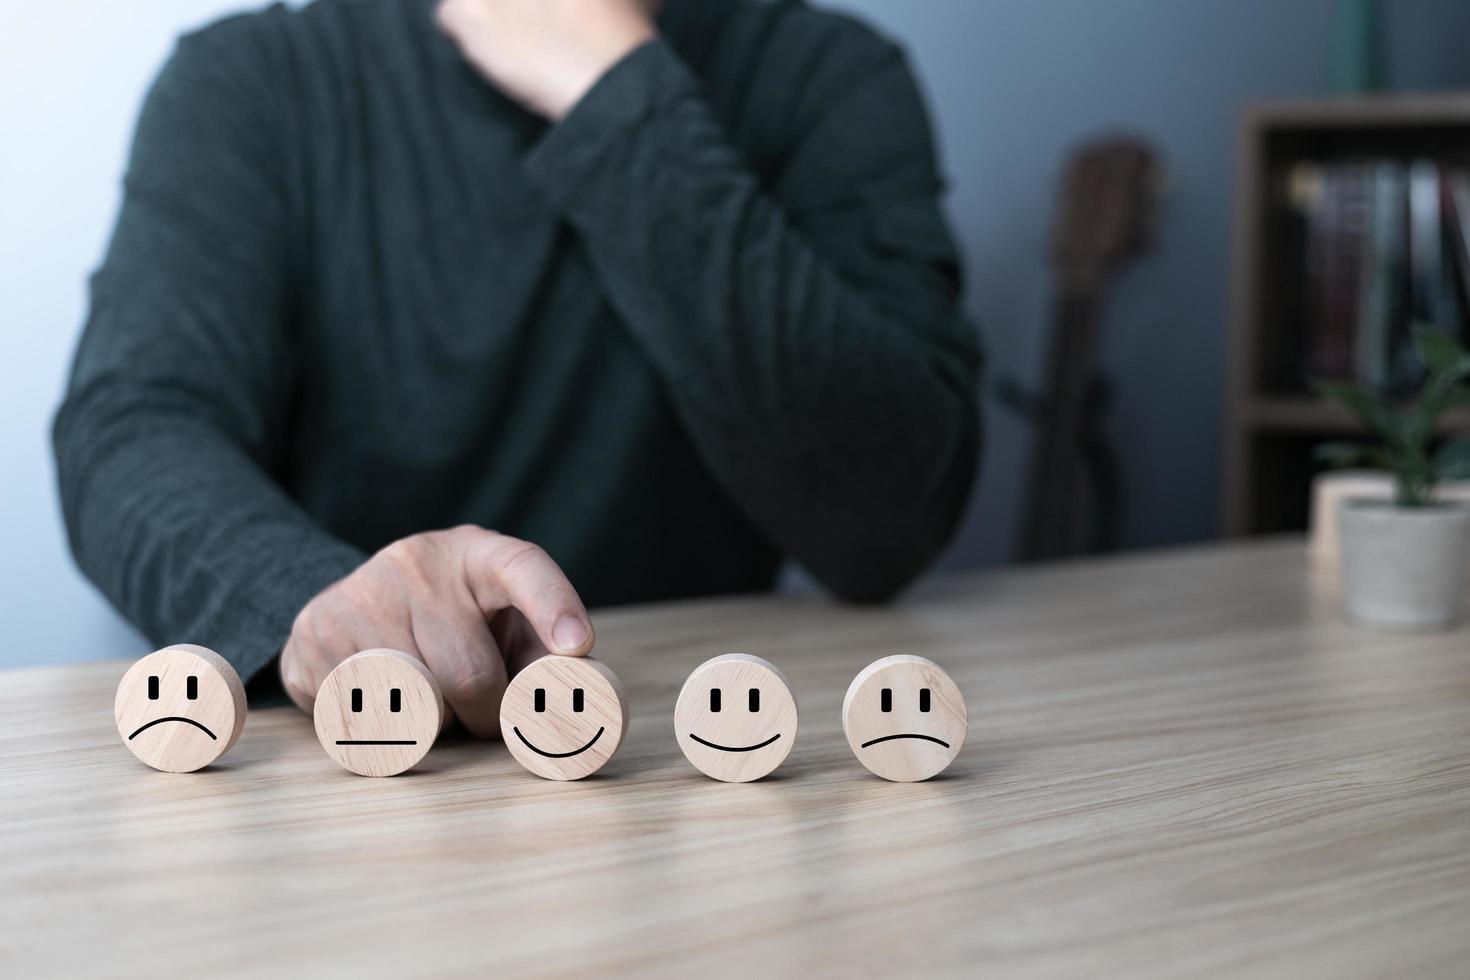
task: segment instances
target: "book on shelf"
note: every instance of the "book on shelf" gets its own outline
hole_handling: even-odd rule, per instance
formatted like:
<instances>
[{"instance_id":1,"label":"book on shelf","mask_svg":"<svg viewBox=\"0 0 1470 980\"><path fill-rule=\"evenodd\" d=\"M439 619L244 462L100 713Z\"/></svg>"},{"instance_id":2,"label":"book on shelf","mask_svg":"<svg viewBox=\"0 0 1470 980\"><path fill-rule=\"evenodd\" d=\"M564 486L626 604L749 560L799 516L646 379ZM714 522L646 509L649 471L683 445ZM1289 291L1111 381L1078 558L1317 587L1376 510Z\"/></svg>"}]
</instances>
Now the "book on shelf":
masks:
<instances>
[{"instance_id":1,"label":"book on shelf","mask_svg":"<svg viewBox=\"0 0 1470 980\"><path fill-rule=\"evenodd\" d=\"M1453 269L1448 277L1455 284L1456 308L1462 319L1461 330L1470 329L1465 321L1470 319L1470 167L1452 172L1441 184L1444 196L1443 210L1448 222L1449 257L1447 261Z\"/></svg>"},{"instance_id":2,"label":"book on shelf","mask_svg":"<svg viewBox=\"0 0 1470 980\"><path fill-rule=\"evenodd\" d=\"M1367 244L1363 251L1357 307L1357 336L1354 348L1354 369L1357 379L1385 389L1392 384L1389 356L1394 348L1395 320L1402 301L1408 228L1400 218L1405 212L1409 178L1404 165L1394 161L1384 161L1373 166L1369 175L1369 203L1366 219L1365 237Z\"/></svg>"},{"instance_id":3,"label":"book on shelf","mask_svg":"<svg viewBox=\"0 0 1470 980\"><path fill-rule=\"evenodd\" d=\"M1293 382L1305 388L1314 379L1356 379L1390 391L1411 391L1422 381L1423 369L1412 346L1411 327L1426 322L1463 339L1470 320L1470 167L1433 160L1364 159L1333 162L1300 161L1289 170L1284 188L1288 227L1287 261L1297 263L1296 290L1284 293L1285 312L1301 322L1298 362L1302 375Z\"/></svg>"}]
</instances>

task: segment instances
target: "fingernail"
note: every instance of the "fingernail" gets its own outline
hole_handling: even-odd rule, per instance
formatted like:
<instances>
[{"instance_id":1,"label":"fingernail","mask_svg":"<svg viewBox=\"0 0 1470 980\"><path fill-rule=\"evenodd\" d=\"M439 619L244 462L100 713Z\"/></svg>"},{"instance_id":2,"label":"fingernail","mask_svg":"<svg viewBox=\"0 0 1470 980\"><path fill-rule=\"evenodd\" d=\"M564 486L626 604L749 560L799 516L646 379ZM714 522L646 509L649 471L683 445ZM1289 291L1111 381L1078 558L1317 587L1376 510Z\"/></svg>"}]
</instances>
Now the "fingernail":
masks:
<instances>
[{"instance_id":1,"label":"fingernail","mask_svg":"<svg viewBox=\"0 0 1470 980\"><path fill-rule=\"evenodd\" d=\"M580 649L587 641L589 633L588 627L578 618L571 616L563 616L554 625L552 632L552 638L558 650L565 652L570 652Z\"/></svg>"}]
</instances>

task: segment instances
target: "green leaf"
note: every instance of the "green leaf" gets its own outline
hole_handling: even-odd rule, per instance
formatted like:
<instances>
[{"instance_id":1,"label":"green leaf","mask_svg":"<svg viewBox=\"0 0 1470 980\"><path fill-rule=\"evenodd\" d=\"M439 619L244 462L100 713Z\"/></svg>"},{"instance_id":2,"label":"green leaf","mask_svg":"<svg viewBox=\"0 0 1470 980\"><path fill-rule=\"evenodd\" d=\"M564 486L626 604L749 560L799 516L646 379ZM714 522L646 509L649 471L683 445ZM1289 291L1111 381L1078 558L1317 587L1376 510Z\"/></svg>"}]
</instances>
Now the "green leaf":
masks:
<instances>
[{"instance_id":1,"label":"green leaf","mask_svg":"<svg viewBox=\"0 0 1470 980\"><path fill-rule=\"evenodd\" d=\"M1470 387L1462 384L1454 384L1432 391L1427 391L1421 401L1432 410L1429 414L1431 423L1441 415L1453 409L1470 405Z\"/></svg>"},{"instance_id":2,"label":"green leaf","mask_svg":"<svg viewBox=\"0 0 1470 980\"><path fill-rule=\"evenodd\" d=\"M1417 353L1432 375L1454 375L1461 378L1470 373L1470 356L1452 335L1430 324L1417 323L1412 330L1413 343Z\"/></svg>"},{"instance_id":3,"label":"green leaf","mask_svg":"<svg viewBox=\"0 0 1470 980\"><path fill-rule=\"evenodd\" d=\"M1438 452L1435 459L1435 468L1438 479L1470 479L1470 440L1461 439L1446 443Z\"/></svg>"},{"instance_id":4,"label":"green leaf","mask_svg":"<svg viewBox=\"0 0 1470 980\"><path fill-rule=\"evenodd\" d=\"M1463 384L1462 368L1470 371L1470 358L1465 358L1465 364L1452 366L1451 370L1433 375L1426 384L1417 402L1411 410L1404 432L1405 446L1424 447L1432 436L1436 421L1447 411L1470 403L1470 388Z\"/></svg>"},{"instance_id":5,"label":"green leaf","mask_svg":"<svg viewBox=\"0 0 1470 980\"><path fill-rule=\"evenodd\" d=\"M1444 409L1445 392L1431 385L1407 413L1403 433L1403 445L1407 451L1422 453L1427 452L1435 421Z\"/></svg>"},{"instance_id":6,"label":"green leaf","mask_svg":"<svg viewBox=\"0 0 1470 980\"><path fill-rule=\"evenodd\" d=\"M1402 445L1403 429L1400 418L1388 405L1377 391L1365 385L1348 382L1318 381L1313 383L1313 388L1322 397L1337 401L1349 408L1371 432L1380 438L1392 448Z\"/></svg>"}]
</instances>

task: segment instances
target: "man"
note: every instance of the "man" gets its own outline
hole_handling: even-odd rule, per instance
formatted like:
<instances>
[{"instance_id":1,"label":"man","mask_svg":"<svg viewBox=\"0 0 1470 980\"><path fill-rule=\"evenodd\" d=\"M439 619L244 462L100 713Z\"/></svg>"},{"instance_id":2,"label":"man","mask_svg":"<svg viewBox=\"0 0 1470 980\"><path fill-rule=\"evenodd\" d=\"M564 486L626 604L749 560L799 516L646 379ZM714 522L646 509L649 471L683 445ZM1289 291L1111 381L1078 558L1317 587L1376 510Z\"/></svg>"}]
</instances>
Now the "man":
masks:
<instances>
[{"instance_id":1,"label":"man","mask_svg":"<svg viewBox=\"0 0 1470 980\"><path fill-rule=\"evenodd\" d=\"M936 201L941 189L921 102L899 51L856 24L794 3L727 0L324 0L224 21L183 40L153 87L139 121L116 232L92 287L92 307L54 433L64 511L78 564L154 640L207 643L253 678L278 655L286 691L305 709L333 665L363 647L397 647L425 660L469 731L493 736L508 672L545 651L581 656L595 643L586 606L769 587L782 557L795 558L838 595L860 601L888 598L929 563L957 523L977 462L976 337L958 309L956 253Z\"/></svg>"}]
</instances>

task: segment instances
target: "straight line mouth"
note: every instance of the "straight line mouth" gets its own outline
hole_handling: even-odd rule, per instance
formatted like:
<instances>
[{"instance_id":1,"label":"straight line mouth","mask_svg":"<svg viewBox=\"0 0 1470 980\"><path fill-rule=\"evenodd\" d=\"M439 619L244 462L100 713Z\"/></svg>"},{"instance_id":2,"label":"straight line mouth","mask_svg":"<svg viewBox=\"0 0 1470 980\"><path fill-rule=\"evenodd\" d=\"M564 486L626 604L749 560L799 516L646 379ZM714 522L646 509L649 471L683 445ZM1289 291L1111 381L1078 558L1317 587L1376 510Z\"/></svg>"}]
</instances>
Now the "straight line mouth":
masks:
<instances>
[{"instance_id":1,"label":"straight line mouth","mask_svg":"<svg viewBox=\"0 0 1470 980\"><path fill-rule=\"evenodd\" d=\"M912 733L904 734L894 734L873 739L864 743L859 747L864 748L884 742L899 739L916 739L930 741L949 749L949 743L934 736Z\"/></svg>"},{"instance_id":2,"label":"straight line mouth","mask_svg":"<svg viewBox=\"0 0 1470 980\"><path fill-rule=\"evenodd\" d=\"M180 722L192 725L205 733L213 740L217 740L217 736L201 723L193 719L180 716L168 716L153 720L141 726L128 736L129 742L144 731L156 725L168 722Z\"/></svg>"},{"instance_id":3,"label":"straight line mouth","mask_svg":"<svg viewBox=\"0 0 1470 980\"><path fill-rule=\"evenodd\" d=\"M766 747L779 739L781 733L776 733L766 740L754 745L739 747L730 747L717 744L704 739L690 732L690 738L705 746L722 751L738 753L754 751Z\"/></svg>"},{"instance_id":4,"label":"straight line mouth","mask_svg":"<svg viewBox=\"0 0 1470 980\"><path fill-rule=\"evenodd\" d=\"M338 745L354 745L358 746L367 745L383 746L388 745L417 745L417 740L389 740L383 739L373 740L369 739L355 740L339 739L334 743Z\"/></svg>"},{"instance_id":5,"label":"straight line mouth","mask_svg":"<svg viewBox=\"0 0 1470 980\"><path fill-rule=\"evenodd\" d=\"M513 726L513 731L524 744L533 751L544 757L551 758L568 758L580 754L593 746L605 731L605 726L599 728L596 734L584 745L576 750L560 753L547 752L531 743L520 731L518 727Z\"/></svg>"}]
</instances>

